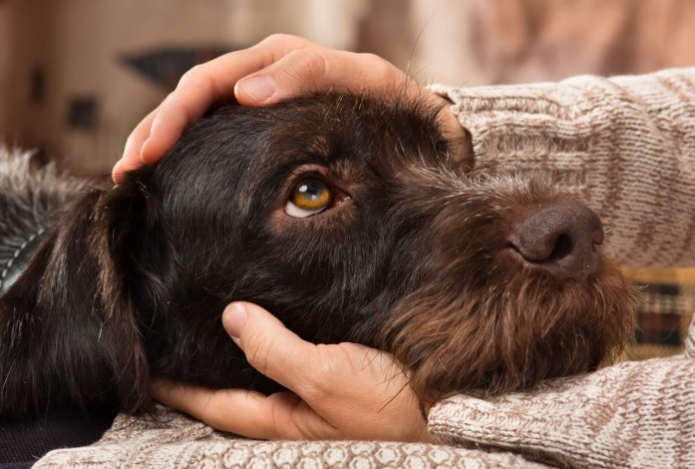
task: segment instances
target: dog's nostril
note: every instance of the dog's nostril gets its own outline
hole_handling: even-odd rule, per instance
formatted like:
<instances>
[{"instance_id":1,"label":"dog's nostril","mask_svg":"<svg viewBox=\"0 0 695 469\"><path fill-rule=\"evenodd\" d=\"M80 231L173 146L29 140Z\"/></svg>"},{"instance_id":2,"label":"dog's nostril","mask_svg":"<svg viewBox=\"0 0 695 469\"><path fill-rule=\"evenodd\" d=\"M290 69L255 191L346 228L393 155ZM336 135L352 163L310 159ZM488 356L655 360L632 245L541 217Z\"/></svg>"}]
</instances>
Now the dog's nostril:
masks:
<instances>
[{"instance_id":1,"label":"dog's nostril","mask_svg":"<svg viewBox=\"0 0 695 469\"><path fill-rule=\"evenodd\" d=\"M531 266L547 271L560 281L569 280L584 281L590 276L599 272L601 268L601 256L597 248L603 241L604 235L600 220L595 213L583 205L571 203L545 205L526 212L513 226L509 239L511 247Z\"/></svg>"},{"instance_id":2,"label":"dog's nostril","mask_svg":"<svg viewBox=\"0 0 695 469\"><path fill-rule=\"evenodd\" d=\"M571 254L573 247L573 243L571 238L569 235L562 233L564 234L560 234L555 242L554 248L549 257L550 260L560 260Z\"/></svg>"}]
</instances>

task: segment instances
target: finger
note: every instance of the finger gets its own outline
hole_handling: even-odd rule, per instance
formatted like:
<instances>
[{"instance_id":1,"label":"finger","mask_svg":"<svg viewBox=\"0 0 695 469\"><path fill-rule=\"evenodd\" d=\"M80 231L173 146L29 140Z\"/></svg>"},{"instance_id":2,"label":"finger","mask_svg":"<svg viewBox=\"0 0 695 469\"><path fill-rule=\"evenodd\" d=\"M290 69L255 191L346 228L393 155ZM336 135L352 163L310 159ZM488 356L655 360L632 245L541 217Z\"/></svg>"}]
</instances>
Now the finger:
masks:
<instances>
[{"instance_id":1,"label":"finger","mask_svg":"<svg viewBox=\"0 0 695 469\"><path fill-rule=\"evenodd\" d=\"M124 158L116 163L112 171L112 177L115 183L119 184L123 183L126 173L137 169L143 166L143 163L137 159L126 159Z\"/></svg>"},{"instance_id":2,"label":"finger","mask_svg":"<svg viewBox=\"0 0 695 469\"><path fill-rule=\"evenodd\" d=\"M397 87L408 84L406 75L390 63L372 54L360 54L321 48L303 48L290 52L276 62L270 64L259 72L241 79L235 86L235 96L240 103L245 105L272 104L299 96L308 96L320 91L332 89L339 91L357 91L368 88L372 92L392 92ZM272 93L266 91L272 87Z\"/></svg>"},{"instance_id":3,"label":"finger","mask_svg":"<svg viewBox=\"0 0 695 469\"><path fill-rule=\"evenodd\" d=\"M150 134L152 123L159 109L159 107L148 114L136 127L131 133L127 139L123 154L121 158L116 164L112 172L112 177L115 183L121 183L125 172L125 168L135 169L143 165L140 155L142 146Z\"/></svg>"},{"instance_id":4,"label":"finger","mask_svg":"<svg viewBox=\"0 0 695 469\"><path fill-rule=\"evenodd\" d=\"M153 382L152 391L155 399L164 404L182 411L218 430L237 432L243 431L244 436L255 438L267 438L271 437L273 425L268 422L268 414L263 404L267 397L252 391L240 390L212 390L204 388L158 380Z\"/></svg>"},{"instance_id":5,"label":"finger","mask_svg":"<svg viewBox=\"0 0 695 469\"><path fill-rule=\"evenodd\" d=\"M178 139L187 125L201 117L211 105L220 100L231 99L234 95L234 86L237 80L270 65L292 50L301 47L320 47L308 41L298 37L283 35L275 35L250 48L225 55L193 68L182 77L175 91L170 94L162 104L152 124L150 134L141 151L141 158L148 163L153 163L159 160L164 154Z\"/></svg>"},{"instance_id":6,"label":"finger","mask_svg":"<svg viewBox=\"0 0 695 469\"><path fill-rule=\"evenodd\" d=\"M227 390L213 390L174 383L162 380L155 380L152 387L153 395L159 402L182 411L216 429L233 433L250 438L273 439L314 439L319 436L326 437L336 434L336 430L303 403L298 396L290 392L281 392L266 396L252 391L235 389ZM297 425L297 421L301 422L301 426Z\"/></svg>"},{"instance_id":7,"label":"finger","mask_svg":"<svg viewBox=\"0 0 695 469\"><path fill-rule=\"evenodd\" d=\"M309 386L315 375L309 367L316 362L316 346L303 340L290 330L286 329L278 319L262 308L251 303L237 302L228 306L223 315L223 324L228 333L233 337L238 337L237 342L244 352L249 363L258 371L282 385L302 395L302 389Z\"/></svg>"},{"instance_id":8,"label":"finger","mask_svg":"<svg viewBox=\"0 0 695 469\"><path fill-rule=\"evenodd\" d=\"M123 164L121 160L119 160L114 166L112 170L112 178L113 182L117 185L122 183L124 178L125 172L125 171L122 166Z\"/></svg>"}]
</instances>

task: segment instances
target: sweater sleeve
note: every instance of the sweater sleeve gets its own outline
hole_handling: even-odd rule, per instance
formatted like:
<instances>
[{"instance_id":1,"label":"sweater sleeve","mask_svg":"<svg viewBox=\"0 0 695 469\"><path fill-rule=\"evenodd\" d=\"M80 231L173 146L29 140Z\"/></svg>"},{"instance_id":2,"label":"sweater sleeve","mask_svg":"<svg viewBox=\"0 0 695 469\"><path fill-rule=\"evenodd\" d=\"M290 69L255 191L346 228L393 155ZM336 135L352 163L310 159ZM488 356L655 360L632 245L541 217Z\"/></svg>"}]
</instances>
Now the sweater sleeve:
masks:
<instances>
[{"instance_id":1,"label":"sweater sleeve","mask_svg":"<svg viewBox=\"0 0 695 469\"><path fill-rule=\"evenodd\" d=\"M624 266L695 266L695 68L668 70L648 75L606 78L582 76L555 83L464 88L453 88L435 85L432 89L452 101L452 109L462 125L471 133L476 161L500 164L517 171L547 173L597 212L603 220L611 253Z\"/></svg>"},{"instance_id":2,"label":"sweater sleeve","mask_svg":"<svg viewBox=\"0 0 695 469\"><path fill-rule=\"evenodd\" d=\"M510 451L523 454L530 458L560 466L618 468L695 467L695 361L680 356L637 362L626 362L586 375L547 381L531 392L504 395L486 400L463 395L454 396L437 404L430 412L428 423L431 435L437 443L463 447Z\"/></svg>"}]
</instances>

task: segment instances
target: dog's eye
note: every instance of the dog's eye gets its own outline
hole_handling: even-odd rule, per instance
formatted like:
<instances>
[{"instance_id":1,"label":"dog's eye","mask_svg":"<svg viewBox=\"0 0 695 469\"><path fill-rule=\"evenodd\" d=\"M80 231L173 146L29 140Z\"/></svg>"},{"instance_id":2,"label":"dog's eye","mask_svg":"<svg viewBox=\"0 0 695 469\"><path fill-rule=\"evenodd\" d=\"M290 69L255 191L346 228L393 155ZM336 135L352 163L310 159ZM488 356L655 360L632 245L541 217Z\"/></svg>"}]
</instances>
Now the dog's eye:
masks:
<instances>
[{"instance_id":1,"label":"dog's eye","mask_svg":"<svg viewBox=\"0 0 695 469\"><path fill-rule=\"evenodd\" d=\"M288 201L285 206L285 212L289 215L296 218L304 218L321 212L327 208L331 203L333 196L328 186L320 180L313 178L300 180L293 188Z\"/></svg>"}]
</instances>

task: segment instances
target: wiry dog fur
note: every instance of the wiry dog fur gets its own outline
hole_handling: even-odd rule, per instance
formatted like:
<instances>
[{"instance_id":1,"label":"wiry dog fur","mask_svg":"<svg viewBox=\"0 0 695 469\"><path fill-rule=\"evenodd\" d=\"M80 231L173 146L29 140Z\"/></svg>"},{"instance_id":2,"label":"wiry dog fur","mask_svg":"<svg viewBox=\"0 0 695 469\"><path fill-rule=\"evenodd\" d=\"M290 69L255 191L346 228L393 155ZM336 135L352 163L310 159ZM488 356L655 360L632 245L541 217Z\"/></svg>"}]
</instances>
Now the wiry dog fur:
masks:
<instances>
[{"instance_id":1,"label":"wiry dog fur","mask_svg":"<svg viewBox=\"0 0 695 469\"><path fill-rule=\"evenodd\" d=\"M0 416L25 415L50 407L115 407L137 414L150 408L149 378L160 376L213 388L246 387L270 393L279 387L252 369L221 327L220 316L225 305L234 300L249 300L265 307L306 340L319 343L353 341L390 351L410 371L413 389L425 404L457 391L482 389L492 393L526 388L546 378L590 370L621 346L633 334L632 309L635 294L616 268L604 260L602 271L584 282L560 281L509 256L508 227L528 208L568 199L549 183L489 168L470 170L470 162L452 151L438 129L435 108L398 99L380 100L351 95L331 94L261 109L225 105L191 127L162 163L131 173L123 185L111 189L108 183L65 182L51 168L29 172L26 158L3 155L2 214L17 212L2 226L2 243L18 243L43 227L49 233L24 274L0 300ZM293 185L307 175L324 181L333 191L334 201L326 211L306 218L292 218L284 209Z\"/></svg>"}]
</instances>

